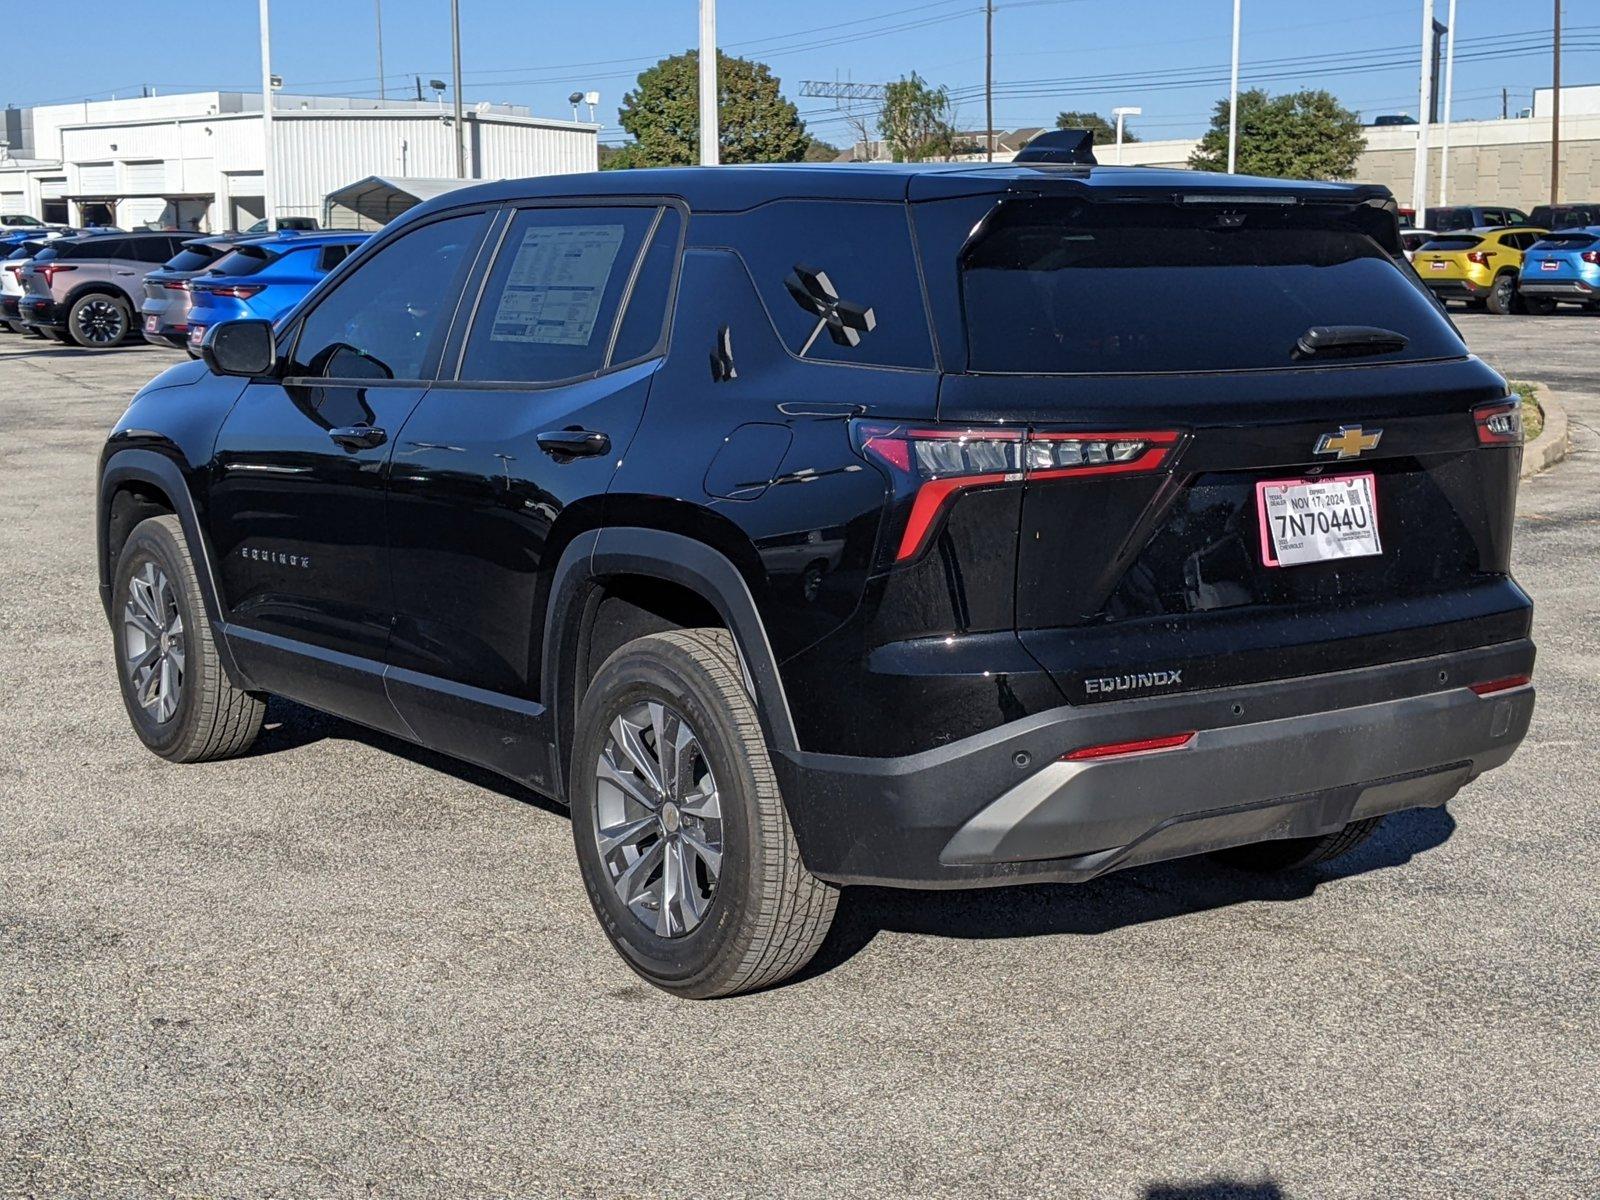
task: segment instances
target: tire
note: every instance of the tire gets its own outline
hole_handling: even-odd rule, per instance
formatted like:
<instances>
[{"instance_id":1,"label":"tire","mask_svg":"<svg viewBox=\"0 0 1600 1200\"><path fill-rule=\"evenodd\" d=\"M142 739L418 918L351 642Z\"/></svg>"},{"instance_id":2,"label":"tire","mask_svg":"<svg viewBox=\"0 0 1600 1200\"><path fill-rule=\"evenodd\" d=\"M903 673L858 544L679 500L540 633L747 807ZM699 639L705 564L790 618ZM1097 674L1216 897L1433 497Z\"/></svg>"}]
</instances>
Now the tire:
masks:
<instances>
[{"instance_id":1,"label":"tire","mask_svg":"<svg viewBox=\"0 0 1600 1200\"><path fill-rule=\"evenodd\" d=\"M1228 866L1255 873L1271 873L1305 868L1334 859L1353 850L1371 837L1384 819L1380 816L1353 822L1335 833L1314 837L1265 841L1213 852L1210 857Z\"/></svg>"},{"instance_id":2,"label":"tire","mask_svg":"<svg viewBox=\"0 0 1600 1200\"><path fill-rule=\"evenodd\" d=\"M67 331L73 342L84 348L96 350L112 348L121 344L127 339L133 328L132 309L123 297L99 293L92 293L74 301L67 315Z\"/></svg>"},{"instance_id":3,"label":"tire","mask_svg":"<svg viewBox=\"0 0 1600 1200\"><path fill-rule=\"evenodd\" d=\"M244 753L256 739L265 716L265 699L235 688L222 668L205 611L194 565L175 515L148 518L132 530L116 565L112 608L114 659L124 703L137 735L149 750L168 761L189 763L230 758Z\"/></svg>"},{"instance_id":4,"label":"tire","mask_svg":"<svg viewBox=\"0 0 1600 1200\"><path fill-rule=\"evenodd\" d=\"M723 629L693 629L649 635L622 646L600 667L583 699L576 725L571 774L572 826L581 873L596 916L615 949L636 973L655 986L678 996L700 999L728 996L774 985L807 964L821 945L836 913L837 889L811 876L801 860L753 703L745 690L733 640ZM681 748L678 785L652 786L651 776L667 776L654 749L663 739ZM613 831L610 848L602 854L601 829ZM713 884L713 862L695 847L716 852Z\"/></svg>"},{"instance_id":5,"label":"tire","mask_svg":"<svg viewBox=\"0 0 1600 1200\"><path fill-rule=\"evenodd\" d=\"M1506 315L1511 313L1517 301L1516 277L1506 272L1495 278L1486 300L1488 311L1496 315Z\"/></svg>"}]
</instances>

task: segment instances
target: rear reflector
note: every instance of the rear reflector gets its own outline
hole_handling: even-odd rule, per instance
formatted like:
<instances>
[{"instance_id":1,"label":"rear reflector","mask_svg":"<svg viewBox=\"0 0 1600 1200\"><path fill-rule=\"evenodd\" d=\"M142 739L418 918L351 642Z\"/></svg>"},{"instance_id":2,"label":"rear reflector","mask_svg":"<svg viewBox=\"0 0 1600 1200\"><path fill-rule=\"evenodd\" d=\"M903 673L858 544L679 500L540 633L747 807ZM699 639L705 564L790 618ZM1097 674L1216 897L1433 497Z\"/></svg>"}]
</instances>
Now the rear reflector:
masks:
<instances>
[{"instance_id":1,"label":"rear reflector","mask_svg":"<svg viewBox=\"0 0 1600 1200\"><path fill-rule=\"evenodd\" d=\"M1485 696L1525 686L1531 683L1531 676L1524 674L1470 685L1472 690L1479 696Z\"/></svg>"},{"instance_id":2,"label":"rear reflector","mask_svg":"<svg viewBox=\"0 0 1600 1200\"><path fill-rule=\"evenodd\" d=\"M1160 737L1105 744L1081 748L1062 755L1062 761L1084 761L1179 749L1189 744L1196 735L1194 731Z\"/></svg>"}]
</instances>

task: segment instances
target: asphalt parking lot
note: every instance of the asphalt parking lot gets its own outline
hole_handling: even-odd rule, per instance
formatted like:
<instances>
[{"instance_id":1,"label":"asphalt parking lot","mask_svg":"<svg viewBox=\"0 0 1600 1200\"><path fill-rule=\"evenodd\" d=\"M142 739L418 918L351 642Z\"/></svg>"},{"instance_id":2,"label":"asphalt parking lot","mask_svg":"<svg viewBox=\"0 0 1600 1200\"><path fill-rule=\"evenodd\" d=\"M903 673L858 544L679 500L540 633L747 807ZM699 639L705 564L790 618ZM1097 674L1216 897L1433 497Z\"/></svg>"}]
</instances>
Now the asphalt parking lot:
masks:
<instances>
[{"instance_id":1,"label":"asphalt parking lot","mask_svg":"<svg viewBox=\"0 0 1600 1200\"><path fill-rule=\"evenodd\" d=\"M1467 317L1460 322L1472 346L1511 376L1548 381L1570 408L1576 455L1522 488L1516 573L1537 602L1539 710L1520 755L1442 810L1401 814L1349 859L1297 878L1264 883L1196 860L1139 870L1083 885L944 895L851 890L819 963L797 982L760 995L700 1005L669 999L635 980L605 942L584 899L562 811L497 779L285 702L249 758L174 768L141 749L122 711L94 578L92 510L97 447L133 390L174 357L146 346L96 354L0 334L0 969L0 1194L31 1197L818 1196L1047 1195L1175 1200L1595 1195L1600 1192L1600 903L1594 866L1600 855L1600 317Z\"/></svg>"}]
</instances>

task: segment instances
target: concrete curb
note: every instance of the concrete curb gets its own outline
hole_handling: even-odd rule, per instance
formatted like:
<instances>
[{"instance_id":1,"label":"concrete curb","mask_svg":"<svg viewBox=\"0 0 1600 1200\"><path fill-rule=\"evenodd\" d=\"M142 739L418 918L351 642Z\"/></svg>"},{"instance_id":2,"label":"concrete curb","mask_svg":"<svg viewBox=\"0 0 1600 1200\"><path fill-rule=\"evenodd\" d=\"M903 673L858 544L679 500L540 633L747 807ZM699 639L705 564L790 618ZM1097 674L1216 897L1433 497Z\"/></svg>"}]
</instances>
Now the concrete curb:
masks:
<instances>
[{"instance_id":1,"label":"concrete curb","mask_svg":"<svg viewBox=\"0 0 1600 1200\"><path fill-rule=\"evenodd\" d=\"M1524 448L1521 478L1527 479L1547 469L1566 458L1570 451L1570 442L1567 412L1552 389L1542 382L1530 381L1538 388L1535 397L1544 414L1544 426L1539 436Z\"/></svg>"}]
</instances>

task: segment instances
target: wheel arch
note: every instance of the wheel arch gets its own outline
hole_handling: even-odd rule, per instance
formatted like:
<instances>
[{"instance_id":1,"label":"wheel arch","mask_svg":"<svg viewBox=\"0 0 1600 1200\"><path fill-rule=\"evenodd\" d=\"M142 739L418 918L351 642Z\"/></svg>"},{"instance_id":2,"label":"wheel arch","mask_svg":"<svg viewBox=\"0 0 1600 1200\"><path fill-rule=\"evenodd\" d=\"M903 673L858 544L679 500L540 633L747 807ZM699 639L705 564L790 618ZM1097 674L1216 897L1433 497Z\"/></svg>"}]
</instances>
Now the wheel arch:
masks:
<instances>
[{"instance_id":1,"label":"wheel arch","mask_svg":"<svg viewBox=\"0 0 1600 1200\"><path fill-rule=\"evenodd\" d=\"M81 283L70 290L59 306L64 313L69 311L79 300L91 295L102 295L122 300L130 306L131 315L137 316L139 305L126 290L113 283L103 280Z\"/></svg>"},{"instance_id":2,"label":"wheel arch","mask_svg":"<svg viewBox=\"0 0 1600 1200\"><path fill-rule=\"evenodd\" d=\"M581 657L597 607L607 595L607 586L619 580L657 581L699 599L734 639L747 689L755 700L767 744L779 750L798 750L795 728L773 649L748 583L733 561L717 548L682 534L647 527L612 526L586 531L569 542L554 573L544 627L542 677L551 717L558 785L564 796L576 714L585 678Z\"/></svg>"},{"instance_id":3,"label":"wheel arch","mask_svg":"<svg viewBox=\"0 0 1600 1200\"><path fill-rule=\"evenodd\" d=\"M100 595L108 620L112 617L115 563L113 556L139 519L165 511L177 517L194 563L206 615L211 624L219 656L234 685L249 691L248 684L233 657L222 627L225 619L210 550L190 490L178 465L170 458L154 450L134 447L113 452L102 465L96 511L96 540Z\"/></svg>"}]
</instances>

